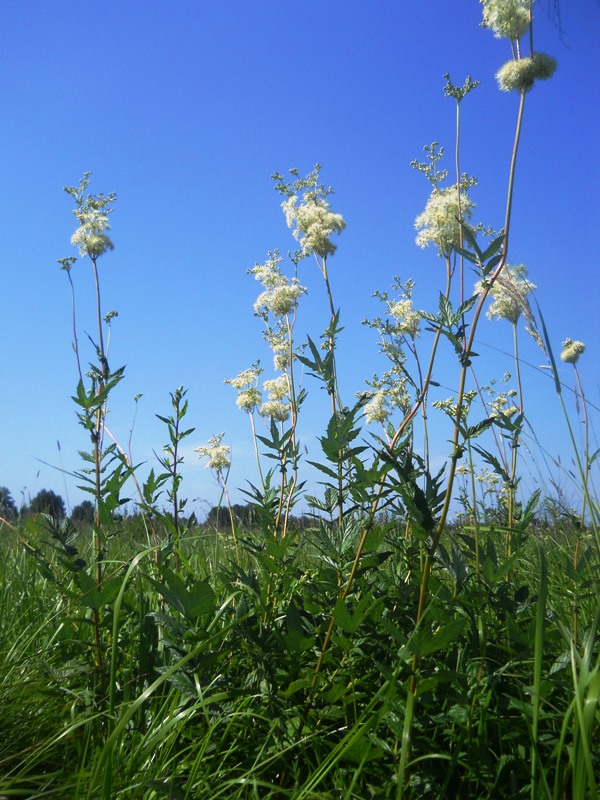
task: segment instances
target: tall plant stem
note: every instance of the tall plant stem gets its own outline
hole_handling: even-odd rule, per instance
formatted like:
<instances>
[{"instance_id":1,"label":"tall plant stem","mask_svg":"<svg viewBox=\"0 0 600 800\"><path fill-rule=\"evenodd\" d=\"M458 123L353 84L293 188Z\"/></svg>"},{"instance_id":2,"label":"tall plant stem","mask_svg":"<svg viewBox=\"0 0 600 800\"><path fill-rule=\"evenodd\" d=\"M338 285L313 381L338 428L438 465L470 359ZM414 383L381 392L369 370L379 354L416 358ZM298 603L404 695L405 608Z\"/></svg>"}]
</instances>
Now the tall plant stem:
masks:
<instances>
[{"instance_id":1,"label":"tall plant stem","mask_svg":"<svg viewBox=\"0 0 600 800\"><path fill-rule=\"evenodd\" d=\"M465 362L461 370L453 439L453 448L444 503L438 524L426 557L421 580L416 621L417 626L421 623L427 603L429 583L433 561L448 516L456 473L456 469L461 450L459 446L460 428L465 393L466 379L469 367ZM466 354L471 352L479 319L482 313L484 304L491 288L504 267L507 258L513 195L517 156L523 117L525 94L521 92L510 168L505 221L504 239L500 262L487 282L475 309L470 332L465 348ZM410 753L412 727L412 712L414 708L419 676L420 658L416 653L413 658L412 671L407 697L407 716L405 720L402 753L400 767L400 780L406 790L408 777L406 770Z\"/></svg>"},{"instance_id":2,"label":"tall plant stem","mask_svg":"<svg viewBox=\"0 0 600 800\"><path fill-rule=\"evenodd\" d=\"M102 452L104 408L101 404L96 411L96 424L93 438L95 479L95 498L96 502L95 523L93 530L95 552L96 556L96 583L98 592L102 591L103 575L103 557L101 535L101 472ZM98 357L100 362L101 374L97 389L99 393L103 388L108 375L108 365L105 356L101 309L101 297L99 276L96 257L90 256L92 263L95 284L98 337ZM94 638L98 671L100 682L100 690L102 699L106 696L106 678L100 628L101 621L98 609L93 609L93 618Z\"/></svg>"},{"instance_id":3,"label":"tall plant stem","mask_svg":"<svg viewBox=\"0 0 600 800\"><path fill-rule=\"evenodd\" d=\"M104 343L101 308L101 297L99 277L97 266L97 258L90 256L92 262L94 275L96 296L96 305L98 336L98 344L99 356L101 363L104 379L107 377L107 368Z\"/></svg>"},{"instance_id":4,"label":"tall plant stem","mask_svg":"<svg viewBox=\"0 0 600 800\"><path fill-rule=\"evenodd\" d=\"M258 446L258 443L256 431L256 427L253 413L249 414L251 424L254 449L255 455L259 476L263 489L264 491L265 486L263 474L261 466L260 457Z\"/></svg>"},{"instance_id":5,"label":"tall plant stem","mask_svg":"<svg viewBox=\"0 0 600 800\"><path fill-rule=\"evenodd\" d=\"M71 289L71 311L73 335L73 347L75 354L79 379L83 384L83 375L79 351L79 346L77 330L76 315L75 289L70 272L70 267L66 270Z\"/></svg>"},{"instance_id":6,"label":"tall plant stem","mask_svg":"<svg viewBox=\"0 0 600 800\"><path fill-rule=\"evenodd\" d=\"M222 476L220 476L223 494L224 494L230 519L230 523L236 556L236 562L238 567L240 567L241 563L235 521L227 487L227 481L222 479Z\"/></svg>"},{"instance_id":7,"label":"tall plant stem","mask_svg":"<svg viewBox=\"0 0 600 800\"><path fill-rule=\"evenodd\" d=\"M589 423L587 405L579 373L576 364L573 364L577 387L581 402L583 416L584 434L584 469L583 480L584 488L582 504L581 525L583 530L585 523L585 511L586 497L588 494L588 488L590 467L589 452Z\"/></svg>"},{"instance_id":8,"label":"tall plant stem","mask_svg":"<svg viewBox=\"0 0 600 800\"><path fill-rule=\"evenodd\" d=\"M510 555L510 542L511 532L514 525L514 519L516 499L516 479L520 430L515 430L513 434L511 445L511 463L510 482L508 494L507 535L507 555ZM524 410L521 374L519 355L517 322L513 322L513 329L514 357L517 378L518 391L519 401L519 412L521 416Z\"/></svg>"},{"instance_id":9,"label":"tall plant stem","mask_svg":"<svg viewBox=\"0 0 600 800\"><path fill-rule=\"evenodd\" d=\"M336 314L327 269L327 261L325 255L319 263L319 259L314 255L324 279L331 315L331 332L329 337L328 346L332 355L332 365L333 373L331 379L331 387L329 391L331 400L332 412L332 416L343 409L337 378L337 367L335 355L335 339L334 326ZM338 526L342 525L344 513L343 490L343 453L339 452L337 468L338 478Z\"/></svg>"},{"instance_id":10,"label":"tall plant stem","mask_svg":"<svg viewBox=\"0 0 600 800\"><path fill-rule=\"evenodd\" d=\"M538 312L546 346L546 351L549 359L555 386L569 435L582 484L583 502L583 514L587 505L590 516L590 522L594 535L597 549L600 554L600 532L598 526L598 508L590 496L588 484L586 478L589 466L589 457L584 469L567 410L565 404L562 389L562 384L559 378L555 360L542 313L538 305Z\"/></svg>"},{"instance_id":11,"label":"tall plant stem","mask_svg":"<svg viewBox=\"0 0 600 800\"><path fill-rule=\"evenodd\" d=\"M525 93L521 92L509 175L504 232L504 238L500 260L489 280L484 282L484 290L481 294L474 312L469 335L464 352L471 353L479 321L488 295L496 280L504 268L507 259L517 158L523 118L525 99ZM460 433L460 423L463 409L468 365L464 365L461 370L457 402L456 419L452 443L453 449L450 464L448 480L444 504L433 541L430 548L428 560L434 555L442 533L445 527L450 508L457 464L460 453L459 441ZM423 611L429 576L430 566L426 568L424 573L419 604L419 613L417 618L419 622Z\"/></svg>"},{"instance_id":12,"label":"tall plant stem","mask_svg":"<svg viewBox=\"0 0 600 800\"><path fill-rule=\"evenodd\" d=\"M455 163L457 196L457 202L458 218L462 220L461 176L460 171L460 136L461 128L460 101L457 97L456 102L456 123L455 146ZM459 282L460 296L460 303L464 302L464 259L461 255L460 260L460 278ZM459 245L462 250L464 245L463 238L463 229L461 225L459 233Z\"/></svg>"},{"instance_id":13,"label":"tall plant stem","mask_svg":"<svg viewBox=\"0 0 600 800\"><path fill-rule=\"evenodd\" d=\"M102 426L104 415L104 406L99 406L96 411L96 423L94 435L95 498L96 502L96 514L94 535L95 539L97 579L98 590L101 591L102 581L102 557L100 536L101 472L103 430ZM101 308L101 296L99 276L96 257L90 256L93 269L96 297L96 308L98 335L98 356L101 368L100 372L101 376L98 387L98 393L102 390L108 375L108 367L105 355Z\"/></svg>"},{"instance_id":14,"label":"tall plant stem","mask_svg":"<svg viewBox=\"0 0 600 800\"><path fill-rule=\"evenodd\" d=\"M597 510L589 493L588 479L589 467L589 456L587 452L585 453L586 461L585 465L582 464L581 458L564 400L563 394L559 380L556 378L555 383L572 445L575 458L582 483L583 504L582 511L582 525L584 524L585 510L586 504L589 511L591 527L594 533L596 546L600 554L600 533L598 526ZM585 447L587 447L587 411L585 418L586 430L586 434ZM575 370L580 391L582 390L577 370ZM582 404L584 397L582 394ZM553 371L556 373L555 366Z\"/></svg>"},{"instance_id":15,"label":"tall plant stem","mask_svg":"<svg viewBox=\"0 0 600 800\"><path fill-rule=\"evenodd\" d=\"M289 350L289 369L286 373L288 381L292 420L291 422L292 436L291 438L294 456L293 465L293 476L291 485L288 489L287 496L282 533L282 539L287 535L288 524L294 497L294 493L298 480L298 463L296 430L297 430L299 407L295 383L293 366L294 362L293 353L293 322L291 324L289 314L286 318L288 332Z\"/></svg>"},{"instance_id":16,"label":"tall plant stem","mask_svg":"<svg viewBox=\"0 0 600 800\"><path fill-rule=\"evenodd\" d=\"M480 547L480 532L479 517L477 507L476 489L475 484L474 465L472 455L472 450L470 442L468 444L469 466L469 473L472 503L472 512L475 537L475 560L476 576L479 583L481 580Z\"/></svg>"}]
</instances>

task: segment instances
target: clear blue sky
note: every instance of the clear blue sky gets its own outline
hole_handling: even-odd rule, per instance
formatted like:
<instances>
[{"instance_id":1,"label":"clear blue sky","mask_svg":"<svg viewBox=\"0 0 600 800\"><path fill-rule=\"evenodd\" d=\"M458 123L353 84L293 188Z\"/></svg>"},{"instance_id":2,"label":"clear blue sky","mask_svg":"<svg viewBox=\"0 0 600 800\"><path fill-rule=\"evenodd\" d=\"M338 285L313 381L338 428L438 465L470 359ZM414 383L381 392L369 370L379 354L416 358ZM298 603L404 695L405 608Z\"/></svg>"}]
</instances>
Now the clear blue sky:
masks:
<instances>
[{"instance_id":1,"label":"clear blue sky","mask_svg":"<svg viewBox=\"0 0 600 800\"><path fill-rule=\"evenodd\" d=\"M454 103L443 97L444 72L460 84L469 73L482 84L463 104L463 169L478 177L476 219L500 229L518 97L498 92L493 74L510 57L506 44L480 28L481 12L478 0L306 0L300 4L279 0L50 2L5 0L0 10L3 45L0 55L0 227L2 390L0 394L0 485L8 486L17 502L45 487L67 495L71 506L83 499L74 482L42 461L70 470L82 466L76 452L89 446L70 399L78 379L71 344L70 289L55 260L76 253L69 241L75 227L71 200L61 189L92 170L92 191L118 193L111 231L116 250L100 260L105 310L118 309L111 347L111 367L127 364L126 377L110 406L109 427L126 445L134 413L133 396L142 393L132 443L142 478L166 438L154 414L169 412L169 392L182 384L189 390L189 424L196 429L187 449L183 492L200 508L217 500L218 488L192 450L222 430L233 449L232 490L254 477L248 419L235 407L235 391L222 383L259 357L270 362L252 308L259 286L245 271L265 258L268 250L294 248L269 175L296 166L304 174L320 161L323 181L336 189L332 204L348 223L330 267L335 300L342 310L341 366L346 397L365 388L363 380L386 368L377 354L376 336L359 322L381 312L371 293L389 288L393 275L416 280L415 305L433 310L444 270L434 251L416 248L414 222L428 198L428 184L408 164L434 139L446 146L449 170L454 139ZM551 19L547 0L536 3L535 46L558 59L557 73L528 94L517 178L510 261L527 265L556 350L567 335L587 343L580 365L589 400L599 406L598 245L600 164L597 145L599 130L600 10L595 0L561 1L563 34ZM549 378L531 369L526 372L526 401L539 436L553 455L570 456ZM485 322L479 333L482 382L511 368L509 360L486 345L511 350L509 324ZM307 261L301 279L309 288L298 329L317 337L327 322L327 305L317 271ZM325 398L307 378L311 395L300 437L316 458L315 439L326 416ZM81 261L75 266L80 334L93 328L90 267ZM447 455L449 432L440 427L433 451L439 461ZM523 357L537 367L543 356L524 336ZM453 356L447 352L448 373L437 377L453 383ZM562 364L561 375L570 384L571 372Z\"/></svg>"}]
</instances>

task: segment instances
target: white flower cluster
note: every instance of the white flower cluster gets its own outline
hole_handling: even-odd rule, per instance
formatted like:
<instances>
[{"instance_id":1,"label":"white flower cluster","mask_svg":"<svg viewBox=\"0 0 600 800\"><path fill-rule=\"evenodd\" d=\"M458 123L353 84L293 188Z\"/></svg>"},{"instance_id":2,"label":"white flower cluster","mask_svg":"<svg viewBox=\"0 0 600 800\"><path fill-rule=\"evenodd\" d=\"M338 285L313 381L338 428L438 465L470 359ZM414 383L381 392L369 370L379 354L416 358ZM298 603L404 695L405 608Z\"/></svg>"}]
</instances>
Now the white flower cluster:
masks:
<instances>
[{"instance_id":1,"label":"white flower cluster","mask_svg":"<svg viewBox=\"0 0 600 800\"><path fill-rule=\"evenodd\" d=\"M264 265L257 265L248 271L266 288L259 296L254 305L255 314L260 315L271 313L274 317L281 318L286 316L294 310L298 301L302 294L306 293L306 288L300 285L296 278L290 280L281 273L278 265L282 260L277 253L273 253Z\"/></svg>"},{"instance_id":2,"label":"white flower cluster","mask_svg":"<svg viewBox=\"0 0 600 800\"><path fill-rule=\"evenodd\" d=\"M305 253L313 253L323 258L334 254L336 247L330 240L333 233L340 233L345 227L345 222L341 214L332 211L328 202L323 198L311 196L308 192L303 202L298 204L299 198L295 195L290 196L282 205L288 226L293 230L294 237L300 242L302 249Z\"/></svg>"},{"instance_id":3,"label":"white flower cluster","mask_svg":"<svg viewBox=\"0 0 600 800\"><path fill-rule=\"evenodd\" d=\"M454 396L445 400L440 400L432 402L432 406L443 411L452 419L456 419L458 408ZM466 421L472 401L477 396L477 392L475 390L471 390L464 393L463 399L463 403L461 407L461 420Z\"/></svg>"},{"instance_id":4,"label":"white flower cluster","mask_svg":"<svg viewBox=\"0 0 600 800\"><path fill-rule=\"evenodd\" d=\"M254 305L255 312L259 314L264 310L279 318L288 315L293 311L298 300L307 290L299 284L295 277L291 283L269 289L260 294Z\"/></svg>"},{"instance_id":5,"label":"white flower cluster","mask_svg":"<svg viewBox=\"0 0 600 800\"><path fill-rule=\"evenodd\" d=\"M562 343L563 349L561 353L561 360L566 363L576 364L580 356L585 350L585 344L582 342L568 338Z\"/></svg>"},{"instance_id":6,"label":"white flower cluster","mask_svg":"<svg viewBox=\"0 0 600 800\"><path fill-rule=\"evenodd\" d=\"M498 277L490 291L493 300L487 312L488 319L505 319L514 324L517 323L522 313L530 314L528 295L538 287L527 279L527 268L522 264L512 266L507 265ZM476 292L481 292L484 285L480 282L475 287Z\"/></svg>"},{"instance_id":7,"label":"white flower cluster","mask_svg":"<svg viewBox=\"0 0 600 800\"><path fill-rule=\"evenodd\" d=\"M514 405L513 398L517 395L517 391L513 389L510 389L506 392L500 393L488 404L492 410L490 417L494 419L496 418L503 417L508 420L518 413L518 408Z\"/></svg>"},{"instance_id":8,"label":"white flower cluster","mask_svg":"<svg viewBox=\"0 0 600 800\"><path fill-rule=\"evenodd\" d=\"M487 469L483 469L475 476L475 480L480 483L485 484L489 487L487 491L494 491L500 482L500 477L496 474Z\"/></svg>"},{"instance_id":9,"label":"white flower cluster","mask_svg":"<svg viewBox=\"0 0 600 800\"><path fill-rule=\"evenodd\" d=\"M280 371L286 370L290 365L292 355L288 338L285 331L280 328L270 330L265 333L264 337L268 343L273 353L273 362L275 370Z\"/></svg>"},{"instance_id":10,"label":"white flower cluster","mask_svg":"<svg viewBox=\"0 0 600 800\"><path fill-rule=\"evenodd\" d=\"M267 400L260 406L259 413L261 416L270 418L278 422L283 422L289 418L291 405L282 403L281 401Z\"/></svg>"},{"instance_id":11,"label":"white flower cluster","mask_svg":"<svg viewBox=\"0 0 600 800\"><path fill-rule=\"evenodd\" d=\"M230 464L230 454L231 450L229 446L222 444L224 432L210 438L209 444L195 448L199 458L208 458L206 468L215 470L220 473L229 468Z\"/></svg>"},{"instance_id":12,"label":"white flower cluster","mask_svg":"<svg viewBox=\"0 0 600 800\"><path fill-rule=\"evenodd\" d=\"M375 376L366 382L371 388L368 394L368 401L364 407L365 420L367 424L378 423L385 424L395 410L399 410L404 415L410 405L410 400L406 389L407 377L399 366L395 366L387 371L379 378Z\"/></svg>"},{"instance_id":13,"label":"white flower cluster","mask_svg":"<svg viewBox=\"0 0 600 800\"><path fill-rule=\"evenodd\" d=\"M76 208L72 211L78 220L79 226L71 238L71 243L78 248L82 257L89 256L94 260L109 250L114 249L112 241L106 232L110 230L109 215L112 210L111 205L116 199L116 195L112 193L108 194L86 195L85 191L91 182L91 173L87 172L84 176L77 187L64 187L66 192L72 196L76 203Z\"/></svg>"},{"instance_id":14,"label":"white flower cluster","mask_svg":"<svg viewBox=\"0 0 600 800\"><path fill-rule=\"evenodd\" d=\"M485 27L489 27L497 38L508 38L513 41L519 39L527 30L530 20L530 14L533 4L533 0L481 0L483 7L483 23Z\"/></svg>"},{"instance_id":15,"label":"white flower cluster","mask_svg":"<svg viewBox=\"0 0 600 800\"><path fill-rule=\"evenodd\" d=\"M536 80L548 80L554 73L558 64L553 57L541 52L536 52L530 57L526 57L510 60L501 67L495 75L500 89L507 92L511 91L528 92L533 86Z\"/></svg>"},{"instance_id":16,"label":"white flower cluster","mask_svg":"<svg viewBox=\"0 0 600 800\"><path fill-rule=\"evenodd\" d=\"M264 381L263 386L264 390L269 393L269 399L274 400L284 400L288 395L289 385L287 376L281 375L276 378Z\"/></svg>"},{"instance_id":17,"label":"white flower cluster","mask_svg":"<svg viewBox=\"0 0 600 800\"><path fill-rule=\"evenodd\" d=\"M264 417L268 417L276 421L283 422L289 418L291 407L290 403L284 402L288 398L289 388L288 378L285 374L273 379L264 381L263 385L263 389L268 392L268 400L263 403L259 410L259 414Z\"/></svg>"},{"instance_id":18,"label":"white flower cluster","mask_svg":"<svg viewBox=\"0 0 600 800\"><path fill-rule=\"evenodd\" d=\"M414 310L413 304L411 299L407 298L388 303L389 314L395 319L395 329L399 333L415 339L419 334L419 327L421 318L419 312Z\"/></svg>"},{"instance_id":19,"label":"white flower cluster","mask_svg":"<svg viewBox=\"0 0 600 800\"><path fill-rule=\"evenodd\" d=\"M223 381L239 391L236 402L237 406L242 410L248 413L252 413L262 402L262 396L260 391L256 385L262 370L257 363L234 378Z\"/></svg>"},{"instance_id":20,"label":"white flower cluster","mask_svg":"<svg viewBox=\"0 0 600 800\"><path fill-rule=\"evenodd\" d=\"M365 416L367 424L378 423L385 423L391 414L391 410L389 403L388 394L383 390L378 390L372 394L371 398L364 408Z\"/></svg>"},{"instance_id":21,"label":"white flower cluster","mask_svg":"<svg viewBox=\"0 0 600 800\"><path fill-rule=\"evenodd\" d=\"M250 414L262 402L262 396L260 390L255 387L250 387L246 389L238 392L236 403L239 409Z\"/></svg>"},{"instance_id":22,"label":"white flower cluster","mask_svg":"<svg viewBox=\"0 0 600 800\"><path fill-rule=\"evenodd\" d=\"M463 188L460 192L460 201L457 185L441 189L435 188L429 198L424 211L417 218L415 222L416 229L420 231L415 239L418 246L424 248L431 244L435 244L438 248L440 256L448 256L450 252L460 246L461 238L461 218L463 226L471 218L474 205Z\"/></svg>"},{"instance_id":23,"label":"white flower cluster","mask_svg":"<svg viewBox=\"0 0 600 800\"><path fill-rule=\"evenodd\" d=\"M71 238L71 243L79 248L80 255L84 258L87 254L94 259L102 255L108 250L113 250L114 246L110 238L104 231L109 229L108 219L105 214L94 215L90 213L85 215L86 217L85 221L75 232Z\"/></svg>"}]
</instances>

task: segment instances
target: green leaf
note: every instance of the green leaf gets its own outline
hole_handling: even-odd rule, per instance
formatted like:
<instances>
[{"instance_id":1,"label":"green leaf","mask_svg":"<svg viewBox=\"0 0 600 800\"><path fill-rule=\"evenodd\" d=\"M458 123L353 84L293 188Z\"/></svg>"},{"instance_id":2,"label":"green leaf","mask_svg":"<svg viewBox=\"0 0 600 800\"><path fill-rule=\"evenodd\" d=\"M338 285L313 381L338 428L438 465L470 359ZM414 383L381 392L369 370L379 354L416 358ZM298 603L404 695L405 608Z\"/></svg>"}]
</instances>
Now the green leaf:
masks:
<instances>
[{"instance_id":1,"label":"green leaf","mask_svg":"<svg viewBox=\"0 0 600 800\"><path fill-rule=\"evenodd\" d=\"M458 309L455 316L459 319L474 307L478 300L479 296L480 295L476 294L462 303Z\"/></svg>"},{"instance_id":2,"label":"green leaf","mask_svg":"<svg viewBox=\"0 0 600 800\"><path fill-rule=\"evenodd\" d=\"M505 238L504 232L495 238L494 238L486 250L482 254L482 263L489 259L497 253L498 253L504 242Z\"/></svg>"},{"instance_id":3,"label":"green leaf","mask_svg":"<svg viewBox=\"0 0 600 800\"><path fill-rule=\"evenodd\" d=\"M548 335L543 316L538 303L536 300L536 305L542 329L545 344L549 360L551 364L554 381L557 394L562 394L562 387L558 376L558 372L551 345Z\"/></svg>"},{"instance_id":4,"label":"green leaf","mask_svg":"<svg viewBox=\"0 0 600 800\"><path fill-rule=\"evenodd\" d=\"M424 642L421 647L421 655L427 655L445 649L459 638L467 624L467 619L464 617L458 617L446 623L445 623L438 628L428 642Z\"/></svg>"}]
</instances>

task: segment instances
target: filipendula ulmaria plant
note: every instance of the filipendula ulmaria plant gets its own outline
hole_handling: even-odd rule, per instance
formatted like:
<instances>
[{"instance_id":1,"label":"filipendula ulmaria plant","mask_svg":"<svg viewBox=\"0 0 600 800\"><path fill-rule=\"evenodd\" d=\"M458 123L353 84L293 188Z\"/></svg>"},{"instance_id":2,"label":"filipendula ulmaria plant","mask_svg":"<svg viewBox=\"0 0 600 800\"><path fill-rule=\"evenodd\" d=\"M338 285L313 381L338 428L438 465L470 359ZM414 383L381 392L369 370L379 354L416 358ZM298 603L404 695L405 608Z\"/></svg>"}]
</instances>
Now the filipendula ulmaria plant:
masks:
<instances>
[{"instance_id":1,"label":"filipendula ulmaria plant","mask_svg":"<svg viewBox=\"0 0 600 800\"><path fill-rule=\"evenodd\" d=\"M182 422L187 412L189 403L185 398L186 392L182 387L178 387L175 392L170 394L173 413L169 416L156 415L167 427L170 441L163 447L163 456L157 455L157 459L164 471L156 479L158 485L167 484L167 496L170 506L170 513L161 515L168 533L168 547L169 551L173 550L175 554L175 571L179 572L181 555L180 550L180 541L183 531L184 524L182 517L187 501L178 494L182 478L180 467L183 462L183 457L180 451L181 442L193 433L195 428L183 428Z\"/></svg>"},{"instance_id":2,"label":"filipendula ulmaria plant","mask_svg":"<svg viewBox=\"0 0 600 800\"><path fill-rule=\"evenodd\" d=\"M270 252L265 263L256 265L247 271L261 284L262 290L254 305L254 314L263 322L263 338L272 353L275 377L264 381L261 391L258 381L264 370L258 359L252 366L225 382L237 390L237 406L249 416L259 477L259 486L251 485L247 492L262 528L276 537L284 538L287 533L291 511L302 489L298 481L298 468L300 457L300 446L297 436L298 414L306 393L299 389L295 369L297 351L294 339L294 332L299 300L306 291L295 274L291 279L282 273L280 266L282 259L277 251ZM264 457L277 464L273 467L264 470L259 449L259 442L268 449ZM263 425L262 434L258 433L257 422Z\"/></svg>"},{"instance_id":3,"label":"filipendula ulmaria plant","mask_svg":"<svg viewBox=\"0 0 600 800\"><path fill-rule=\"evenodd\" d=\"M505 269L508 256L512 206L516 168L526 94L534 83L517 83L509 88L519 92L519 103L514 141L509 173L504 227L501 237L496 237L484 251L478 245L475 232L460 219L460 214L455 215L460 224L460 239L452 243L457 254L471 263L482 278L482 292L459 306L461 314L474 307L473 314L468 327L464 324L453 331L453 326L459 324L459 314L453 312L448 296L440 297L440 313L437 321L429 319L454 345L460 365L459 384L446 491L444 501L430 546L422 577L417 622L421 622L427 606L432 563L448 518L458 462L465 450L466 443L488 423L487 419L480 424L470 427L463 425L463 409L467 392L467 378L474 355L473 344L485 301ZM531 9L527 11L525 25L520 17L518 34L513 26L506 27L506 22L521 13L520 5L491 0L484 1L484 22L492 27L498 36L509 36L515 62L521 61L520 37L529 30L532 49L532 22ZM399 768L399 784L406 784L412 722L412 714L406 713L404 743ZM413 674L408 696L407 711L414 708L419 672L419 660L415 654ZM462 97L448 81L446 94L455 97L458 106ZM456 194L459 198L461 182L457 172ZM502 18L502 26L497 25L496 11ZM439 231L445 236L445 227ZM501 89L508 88L500 82ZM463 308L464 303L469 304L469 308ZM445 242L443 237L438 247Z\"/></svg>"},{"instance_id":4,"label":"filipendula ulmaria plant","mask_svg":"<svg viewBox=\"0 0 600 800\"><path fill-rule=\"evenodd\" d=\"M73 399L78 407L77 418L90 437L91 450L79 453L86 465L75 474L82 482L79 488L93 496L95 505L94 520L92 531L95 566L89 572L75 561L74 579L81 592L80 600L83 606L91 609L94 637L94 648L99 692L101 697L106 697L106 675L102 634L103 609L116 595L118 584L113 578L106 580L104 570L107 542L115 527L115 513L127 500L121 496L123 486L133 471L114 441L110 445L105 444L109 396L123 378L124 366L112 371L109 365L110 323L117 313L112 311L103 316L100 275L98 260L114 247L108 233L110 229L109 219L116 194L88 194L87 189L91 182L90 172L85 174L77 186L66 186L65 190L75 201L74 214L79 224L70 242L78 248L80 256L91 265L96 305L96 336L88 335L95 356L84 375L75 314L75 292L71 273L77 258L71 257L59 261L69 280L72 294L73 345L79 378Z\"/></svg>"}]
</instances>

